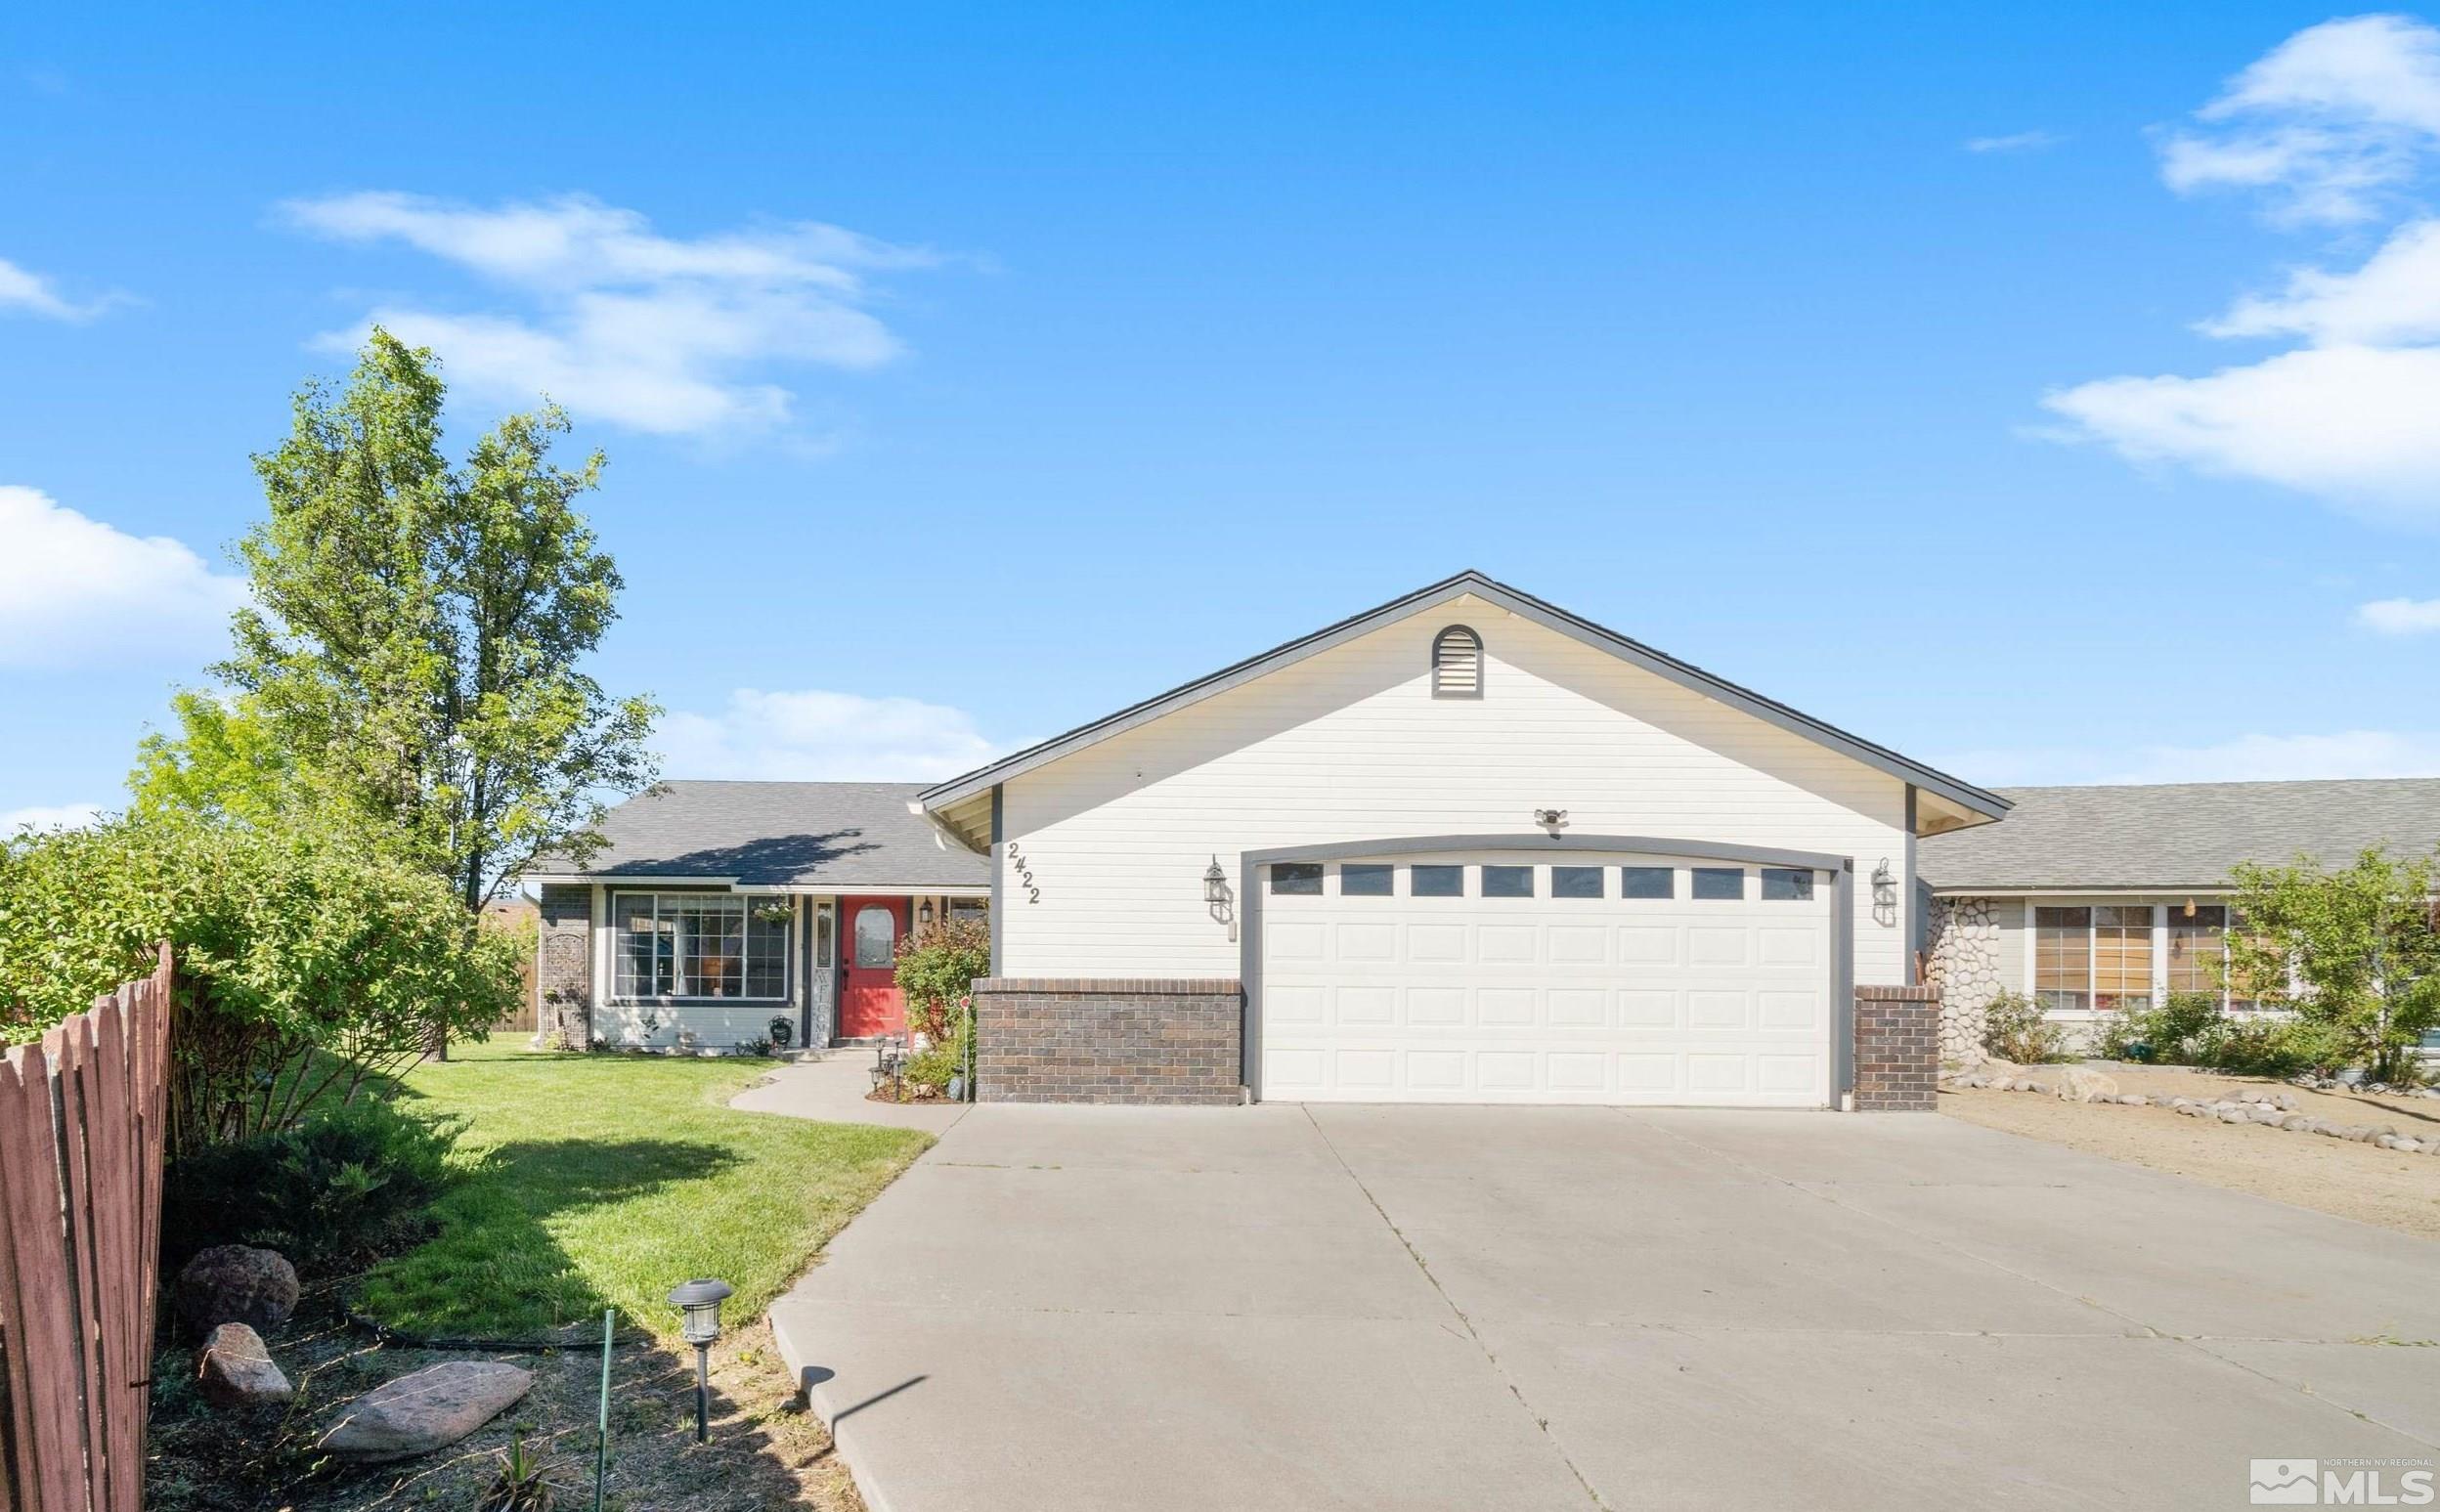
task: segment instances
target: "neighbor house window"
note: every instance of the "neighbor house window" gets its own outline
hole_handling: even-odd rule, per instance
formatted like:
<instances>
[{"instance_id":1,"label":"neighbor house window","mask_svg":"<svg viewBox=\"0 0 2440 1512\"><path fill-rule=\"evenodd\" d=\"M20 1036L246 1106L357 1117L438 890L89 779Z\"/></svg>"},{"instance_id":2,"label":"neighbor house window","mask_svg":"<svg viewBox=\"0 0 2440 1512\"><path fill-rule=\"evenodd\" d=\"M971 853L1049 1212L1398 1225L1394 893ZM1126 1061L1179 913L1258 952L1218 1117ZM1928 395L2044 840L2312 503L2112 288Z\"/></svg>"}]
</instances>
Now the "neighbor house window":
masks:
<instances>
[{"instance_id":1,"label":"neighbor house window","mask_svg":"<svg viewBox=\"0 0 2440 1512\"><path fill-rule=\"evenodd\" d=\"M1467 626L1460 625L1445 627L1434 637L1431 648L1432 692L1435 698L1474 699L1482 696L1482 643L1479 635Z\"/></svg>"},{"instance_id":2,"label":"neighbor house window","mask_svg":"<svg viewBox=\"0 0 2440 1512\"><path fill-rule=\"evenodd\" d=\"M1319 895L1322 891L1323 866L1319 863L1274 863L1270 870L1270 892L1280 895Z\"/></svg>"},{"instance_id":3,"label":"neighbor house window","mask_svg":"<svg viewBox=\"0 0 2440 1512\"><path fill-rule=\"evenodd\" d=\"M2153 904L2034 908L2034 955L2035 994L2048 1009L2124 1011L2150 1007L2153 997Z\"/></svg>"},{"instance_id":4,"label":"neighbor house window","mask_svg":"<svg viewBox=\"0 0 2440 1512\"><path fill-rule=\"evenodd\" d=\"M2191 916L2186 905L2172 904L2167 908L2165 977L2168 992L2205 992L2216 996L2222 991L2227 958L2227 908L2223 905L2192 905Z\"/></svg>"},{"instance_id":5,"label":"neighbor house window","mask_svg":"<svg viewBox=\"0 0 2440 1512\"><path fill-rule=\"evenodd\" d=\"M1718 900L1741 900L1744 895L1744 871L1740 868L1710 868L1698 867L1692 869L1692 895L1695 899Z\"/></svg>"},{"instance_id":6,"label":"neighbor house window","mask_svg":"<svg viewBox=\"0 0 2440 1512\"><path fill-rule=\"evenodd\" d=\"M1622 899L1669 899L1674 897L1674 867L1631 866L1621 867Z\"/></svg>"},{"instance_id":7,"label":"neighbor house window","mask_svg":"<svg viewBox=\"0 0 2440 1512\"><path fill-rule=\"evenodd\" d=\"M1341 896L1389 896L1393 889L1393 867L1386 864L1350 864L1341 866Z\"/></svg>"},{"instance_id":8,"label":"neighbor house window","mask_svg":"<svg viewBox=\"0 0 2440 1512\"><path fill-rule=\"evenodd\" d=\"M2149 1007L2152 994L2152 905L2096 906L2093 910L2094 953L2094 1007L2107 1011L2121 1011Z\"/></svg>"},{"instance_id":9,"label":"neighbor house window","mask_svg":"<svg viewBox=\"0 0 2440 1512\"><path fill-rule=\"evenodd\" d=\"M2088 907L2035 907L2034 912L2034 993L2048 1010L2081 1010L2089 1007L2092 982L2091 929L2093 910Z\"/></svg>"},{"instance_id":10,"label":"neighbor house window","mask_svg":"<svg viewBox=\"0 0 2440 1512\"><path fill-rule=\"evenodd\" d=\"M1551 870L1552 891L1553 898L1600 898L1603 894L1603 870L1596 866L1553 866Z\"/></svg>"},{"instance_id":11,"label":"neighbor house window","mask_svg":"<svg viewBox=\"0 0 2440 1512\"><path fill-rule=\"evenodd\" d=\"M1417 897L1458 897L1463 894L1463 867L1458 865L1432 864L1411 867L1411 895Z\"/></svg>"},{"instance_id":12,"label":"neighbor house window","mask_svg":"<svg viewBox=\"0 0 2440 1512\"><path fill-rule=\"evenodd\" d=\"M966 921L985 923L988 916L988 900L983 898L950 898L948 902L948 917L951 922Z\"/></svg>"},{"instance_id":13,"label":"neighbor house window","mask_svg":"<svg viewBox=\"0 0 2440 1512\"><path fill-rule=\"evenodd\" d=\"M617 893L612 910L615 996L628 999L663 997L685 999L782 1000L786 995L790 909L784 900L753 900L733 894L666 894Z\"/></svg>"},{"instance_id":14,"label":"neighbor house window","mask_svg":"<svg viewBox=\"0 0 2440 1512\"><path fill-rule=\"evenodd\" d=\"M1486 897L1532 897L1534 893L1533 866L1487 865L1482 868L1482 895Z\"/></svg>"}]
</instances>

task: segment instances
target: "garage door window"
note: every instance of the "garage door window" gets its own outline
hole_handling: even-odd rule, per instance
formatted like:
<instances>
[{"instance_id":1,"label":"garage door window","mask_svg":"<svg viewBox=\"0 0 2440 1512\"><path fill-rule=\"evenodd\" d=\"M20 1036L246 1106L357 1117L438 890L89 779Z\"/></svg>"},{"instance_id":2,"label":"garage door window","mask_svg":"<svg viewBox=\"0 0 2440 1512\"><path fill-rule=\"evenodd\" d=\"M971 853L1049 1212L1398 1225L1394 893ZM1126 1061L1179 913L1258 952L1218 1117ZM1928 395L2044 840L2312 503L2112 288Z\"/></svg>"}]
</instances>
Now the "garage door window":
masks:
<instances>
[{"instance_id":1,"label":"garage door window","mask_svg":"<svg viewBox=\"0 0 2440 1512\"><path fill-rule=\"evenodd\" d=\"M1271 868L1270 891L1278 895L1319 895L1322 891L1323 866L1319 863L1275 863Z\"/></svg>"},{"instance_id":2,"label":"garage door window","mask_svg":"<svg viewBox=\"0 0 2440 1512\"><path fill-rule=\"evenodd\" d=\"M1742 869L1703 868L1692 868L1692 896L1699 900L1742 900L1744 893L1744 873Z\"/></svg>"},{"instance_id":3,"label":"garage door window","mask_svg":"<svg viewBox=\"0 0 2440 1512\"><path fill-rule=\"evenodd\" d=\"M1765 901L1809 901L1813 898L1814 877L1810 870L1800 869L1763 868L1762 873L1762 896Z\"/></svg>"},{"instance_id":4,"label":"garage door window","mask_svg":"<svg viewBox=\"0 0 2440 1512\"><path fill-rule=\"evenodd\" d=\"M1487 865L1482 868L1483 896L1506 898L1530 897L1534 895L1533 875L1534 869L1530 866Z\"/></svg>"},{"instance_id":5,"label":"garage door window","mask_svg":"<svg viewBox=\"0 0 2440 1512\"><path fill-rule=\"evenodd\" d=\"M1392 894L1393 867L1385 864L1349 864L1341 867L1341 896L1388 896Z\"/></svg>"},{"instance_id":6,"label":"garage door window","mask_svg":"<svg viewBox=\"0 0 2440 1512\"><path fill-rule=\"evenodd\" d=\"M1463 894L1463 868L1459 865L1415 865L1411 870L1411 895L1416 897L1458 897Z\"/></svg>"},{"instance_id":7,"label":"garage door window","mask_svg":"<svg viewBox=\"0 0 2440 1512\"><path fill-rule=\"evenodd\" d=\"M1675 869L1668 867L1640 866L1626 866L1621 868L1622 899L1669 899L1674 897Z\"/></svg>"},{"instance_id":8,"label":"garage door window","mask_svg":"<svg viewBox=\"0 0 2440 1512\"><path fill-rule=\"evenodd\" d=\"M1603 873L1600 867L1571 866L1554 866L1551 870L1551 895L1555 898L1600 898L1603 894Z\"/></svg>"}]
</instances>

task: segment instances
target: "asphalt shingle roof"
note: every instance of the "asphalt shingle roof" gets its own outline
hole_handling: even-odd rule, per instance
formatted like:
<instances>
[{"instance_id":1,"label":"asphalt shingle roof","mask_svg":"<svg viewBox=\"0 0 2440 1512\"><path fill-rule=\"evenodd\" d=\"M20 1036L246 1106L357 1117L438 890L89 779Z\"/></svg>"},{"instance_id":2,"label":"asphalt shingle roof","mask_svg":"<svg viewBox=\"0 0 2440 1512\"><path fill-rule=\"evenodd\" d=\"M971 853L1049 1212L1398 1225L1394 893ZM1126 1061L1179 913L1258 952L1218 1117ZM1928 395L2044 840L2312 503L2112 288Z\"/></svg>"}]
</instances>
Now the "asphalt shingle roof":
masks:
<instances>
[{"instance_id":1,"label":"asphalt shingle roof","mask_svg":"<svg viewBox=\"0 0 2440 1512\"><path fill-rule=\"evenodd\" d=\"M1997 823L1926 838L1919 842L1918 869L1936 890L2171 887L2219 886L2241 860L2277 864L2307 856L2325 864L2343 864L2368 847L2383 844L2396 854L2426 854L2440 842L2440 778L1999 789L2017 806Z\"/></svg>"},{"instance_id":2,"label":"asphalt shingle roof","mask_svg":"<svg viewBox=\"0 0 2440 1512\"><path fill-rule=\"evenodd\" d=\"M987 858L944 842L930 821L907 809L923 783L669 781L611 809L599 828L608 842L584 869L594 876L728 877L745 886L961 886L989 885ZM565 857L544 857L529 870L544 875L573 871Z\"/></svg>"}]
</instances>

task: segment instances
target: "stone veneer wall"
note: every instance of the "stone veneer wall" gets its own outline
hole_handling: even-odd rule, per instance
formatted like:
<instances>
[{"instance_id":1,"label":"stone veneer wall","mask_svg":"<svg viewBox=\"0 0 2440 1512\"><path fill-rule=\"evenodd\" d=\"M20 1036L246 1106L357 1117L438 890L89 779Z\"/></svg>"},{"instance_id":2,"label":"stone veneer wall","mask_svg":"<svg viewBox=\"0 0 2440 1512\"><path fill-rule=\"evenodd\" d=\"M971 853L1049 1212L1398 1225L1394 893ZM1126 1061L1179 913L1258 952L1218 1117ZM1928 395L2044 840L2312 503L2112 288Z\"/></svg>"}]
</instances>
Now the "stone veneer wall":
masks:
<instances>
[{"instance_id":1,"label":"stone veneer wall","mask_svg":"<svg viewBox=\"0 0 2440 1512\"><path fill-rule=\"evenodd\" d=\"M585 1050L589 1040L591 888L584 885L544 885L541 889L539 929L537 943L537 1033L544 1044L568 1049Z\"/></svg>"},{"instance_id":2,"label":"stone veneer wall","mask_svg":"<svg viewBox=\"0 0 2440 1512\"><path fill-rule=\"evenodd\" d=\"M973 983L978 1102L1225 1104L1245 1102L1241 1056L1243 992L1237 979L1073 979L980 978Z\"/></svg>"},{"instance_id":3,"label":"stone veneer wall","mask_svg":"<svg viewBox=\"0 0 2440 1512\"><path fill-rule=\"evenodd\" d=\"M1930 1111L1936 1106L1941 1015L1941 993L1932 986L1858 986L1854 989L1854 1106L1857 1111Z\"/></svg>"},{"instance_id":4,"label":"stone veneer wall","mask_svg":"<svg viewBox=\"0 0 2440 1512\"><path fill-rule=\"evenodd\" d=\"M2002 991L1996 901L1988 898L1935 898L1928 922L1927 983L1940 991L1939 1058L1943 1062L1971 1067L1988 1058L1982 1045L1985 1006Z\"/></svg>"}]
</instances>

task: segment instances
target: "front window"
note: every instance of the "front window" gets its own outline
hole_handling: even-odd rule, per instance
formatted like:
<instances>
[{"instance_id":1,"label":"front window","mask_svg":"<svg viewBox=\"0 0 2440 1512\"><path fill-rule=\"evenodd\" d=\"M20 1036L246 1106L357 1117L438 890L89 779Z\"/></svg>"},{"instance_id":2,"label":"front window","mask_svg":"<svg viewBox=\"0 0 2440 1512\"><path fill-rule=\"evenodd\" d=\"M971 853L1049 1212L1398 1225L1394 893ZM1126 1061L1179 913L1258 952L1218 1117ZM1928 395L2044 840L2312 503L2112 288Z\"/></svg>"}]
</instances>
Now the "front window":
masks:
<instances>
[{"instance_id":1,"label":"front window","mask_svg":"<svg viewBox=\"0 0 2440 1512\"><path fill-rule=\"evenodd\" d=\"M620 893L613 906L615 994L622 999L660 998L779 1001L786 997L790 904L784 899L756 900L733 894L676 894Z\"/></svg>"}]
</instances>

